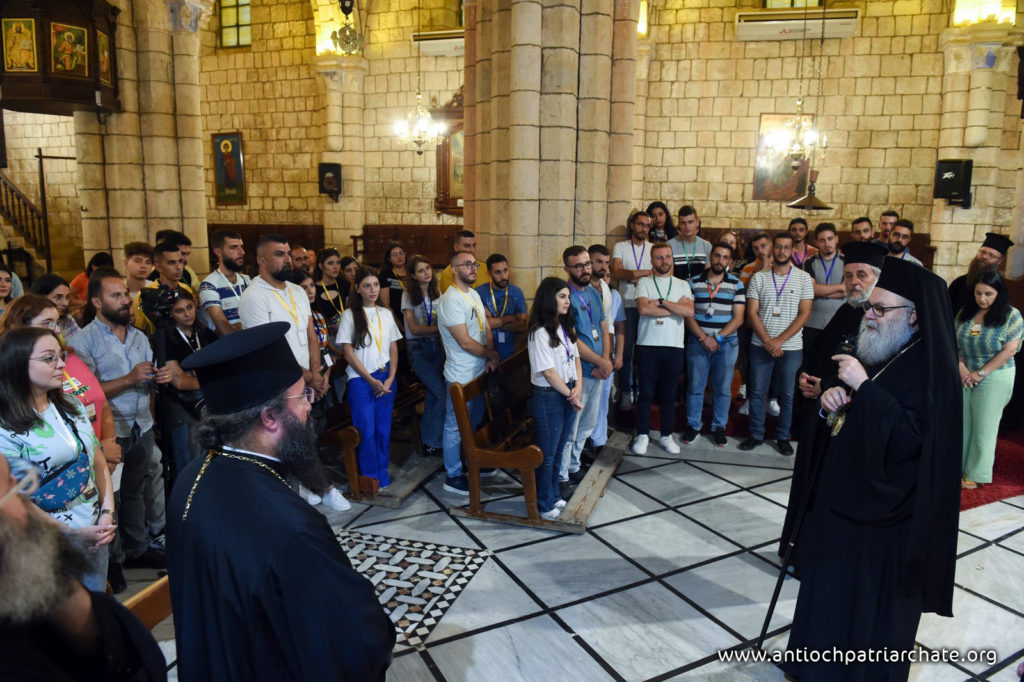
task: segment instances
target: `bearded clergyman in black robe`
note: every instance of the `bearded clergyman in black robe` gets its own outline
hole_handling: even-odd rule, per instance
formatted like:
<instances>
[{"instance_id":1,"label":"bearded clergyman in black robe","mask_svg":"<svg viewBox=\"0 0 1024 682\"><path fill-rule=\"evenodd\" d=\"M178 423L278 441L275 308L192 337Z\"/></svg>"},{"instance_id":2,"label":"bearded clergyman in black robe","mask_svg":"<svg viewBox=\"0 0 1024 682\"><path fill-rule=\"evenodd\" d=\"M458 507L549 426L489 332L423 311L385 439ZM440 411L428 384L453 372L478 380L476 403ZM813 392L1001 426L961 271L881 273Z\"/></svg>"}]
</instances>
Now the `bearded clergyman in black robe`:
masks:
<instances>
[{"instance_id":1,"label":"bearded clergyman in black robe","mask_svg":"<svg viewBox=\"0 0 1024 682\"><path fill-rule=\"evenodd\" d=\"M288 323L269 323L231 334L191 355L181 367L195 370L207 405L197 435L210 454L183 469L168 503L167 554L180 680L237 682L300 680L384 681L396 637L394 627L378 601L371 583L354 570L324 517L292 491L285 479L291 476L312 489L323 489L326 475L317 457L315 434L307 420L311 397L285 338Z\"/></svg>"},{"instance_id":2,"label":"bearded clergyman in black robe","mask_svg":"<svg viewBox=\"0 0 1024 682\"><path fill-rule=\"evenodd\" d=\"M910 660L892 661L901 652L911 652L922 611L951 617L959 500L960 445L962 436L961 389L958 382L955 339L947 289L939 277L911 263L888 258L875 287L857 339L856 355L834 354L840 385L823 391L820 403L829 431L818 488L801 533L801 584L783 669L789 676L809 681L906 680ZM834 649L863 656L848 665L830 660ZM812 655L823 656L817 663L805 662Z\"/></svg>"},{"instance_id":3,"label":"bearded clergyman in black robe","mask_svg":"<svg viewBox=\"0 0 1024 682\"><path fill-rule=\"evenodd\" d=\"M809 480L818 468L817 464L828 442L828 427L818 416L819 400L822 392L840 383L837 376L837 363L830 358L847 346L852 347L856 339L864 313L863 307L874 287L888 252L884 246L870 242L852 242L843 247L844 260L843 283L846 295L846 304L838 309L817 338L814 344L805 350L803 366L798 380L802 398L799 402L801 409L798 419L797 446L789 499L778 555L783 558L791 541L794 545L790 558L790 565L799 568L798 546L792 536L793 524L804 504L804 498L815 486Z\"/></svg>"},{"instance_id":4,"label":"bearded clergyman in black robe","mask_svg":"<svg viewBox=\"0 0 1024 682\"><path fill-rule=\"evenodd\" d=\"M988 232L976 255L969 264L967 273L956 278L949 285L949 294L954 318L965 305L973 299L973 288L979 276L985 271L998 271L1005 259L1008 249L1015 243L1007 237L998 233Z\"/></svg>"}]
</instances>

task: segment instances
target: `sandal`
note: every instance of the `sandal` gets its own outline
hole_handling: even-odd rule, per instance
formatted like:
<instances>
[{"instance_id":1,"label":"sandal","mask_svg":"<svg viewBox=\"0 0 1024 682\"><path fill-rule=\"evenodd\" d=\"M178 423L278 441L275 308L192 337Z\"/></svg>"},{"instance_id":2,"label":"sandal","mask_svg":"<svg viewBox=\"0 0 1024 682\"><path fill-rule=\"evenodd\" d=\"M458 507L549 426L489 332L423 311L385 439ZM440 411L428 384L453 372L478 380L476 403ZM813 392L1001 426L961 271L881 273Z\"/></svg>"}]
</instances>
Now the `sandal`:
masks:
<instances>
[{"instance_id":1,"label":"sandal","mask_svg":"<svg viewBox=\"0 0 1024 682\"><path fill-rule=\"evenodd\" d=\"M979 488L980 484L976 483L965 478L962 481L962 489L973 490Z\"/></svg>"}]
</instances>

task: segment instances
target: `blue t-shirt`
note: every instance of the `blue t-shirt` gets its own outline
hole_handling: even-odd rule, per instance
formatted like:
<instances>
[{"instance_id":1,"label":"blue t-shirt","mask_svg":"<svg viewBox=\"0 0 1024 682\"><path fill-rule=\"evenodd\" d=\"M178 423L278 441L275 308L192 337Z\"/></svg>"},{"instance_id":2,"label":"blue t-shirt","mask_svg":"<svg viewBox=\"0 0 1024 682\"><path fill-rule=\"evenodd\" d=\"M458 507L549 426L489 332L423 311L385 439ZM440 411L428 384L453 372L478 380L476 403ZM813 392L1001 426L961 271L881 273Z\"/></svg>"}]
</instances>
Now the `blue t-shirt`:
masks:
<instances>
[{"instance_id":1,"label":"blue t-shirt","mask_svg":"<svg viewBox=\"0 0 1024 682\"><path fill-rule=\"evenodd\" d=\"M585 286L582 292L569 285L570 297L575 316L575 327L579 341L585 344L598 355L603 355L603 338L600 324L605 320L602 302L599 293L591 286ZM584 377L589 377L594 365L583 359L581 353L581 367Z\"/></svg>"},{"instance_id":2,"label":"blue t-shirt","mask_svg":"<svg viewBox=\"0 0 1024 682\"><path fill-rule=\"evenodd\" d=\"M518 314L527 314L527 309L524 294L521 289L510 283L505 289L498 288L489 283L480 285L476 289L484 305L493 317ZM502 361L506 359L514 353L516 334L502 330L493 330L495 349L499 354Z\"/></svg>"}]
</instances>

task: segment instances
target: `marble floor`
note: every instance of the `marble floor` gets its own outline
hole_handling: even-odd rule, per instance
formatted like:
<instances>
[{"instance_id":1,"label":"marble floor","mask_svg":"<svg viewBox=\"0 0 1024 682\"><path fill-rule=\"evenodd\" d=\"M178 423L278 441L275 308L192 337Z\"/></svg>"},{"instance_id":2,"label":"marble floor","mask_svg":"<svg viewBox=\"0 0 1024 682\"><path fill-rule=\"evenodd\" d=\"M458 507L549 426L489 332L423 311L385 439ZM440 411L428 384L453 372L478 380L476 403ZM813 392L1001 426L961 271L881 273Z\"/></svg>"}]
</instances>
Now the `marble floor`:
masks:
<instances>
[{"instance_id":1,"label":"marble floor","mask_svg":"<svg viewBox=\"0 0 1024 682\"><path fill-rule=\"evenodd\" d=\"M349 512L327 514L333 526L363 533L481 551L487 558L431 631L416 646L398 645L388 681L641 680L783 680L781 671L769 664L721 662L718 651L747 649L758 636L778 572L777 540L785 511L792 462L767 445L751 453L739 452L735 438L719 449L703 436L674 457L659 449L653 437L646 457L627 455L590 520L587 534L573 535L452 517L445 508L461 501L442 490L443 478L437 475L396 510L355 504ZM924 616L916 640L927 649L995 650L994 659L914 665L911 680L1017 680L1013 670L1024 657L1024 496L966 511L961 516L953 619ZM784 649L799 585L790 577L785 581L765 647ZM514 481L500 472L485 489L496 508L517 506ZM154 631L173 662L173 628L165 621ZM131 591L142 588L150 573L130 571Z\"/></svg>"}]
</instances>

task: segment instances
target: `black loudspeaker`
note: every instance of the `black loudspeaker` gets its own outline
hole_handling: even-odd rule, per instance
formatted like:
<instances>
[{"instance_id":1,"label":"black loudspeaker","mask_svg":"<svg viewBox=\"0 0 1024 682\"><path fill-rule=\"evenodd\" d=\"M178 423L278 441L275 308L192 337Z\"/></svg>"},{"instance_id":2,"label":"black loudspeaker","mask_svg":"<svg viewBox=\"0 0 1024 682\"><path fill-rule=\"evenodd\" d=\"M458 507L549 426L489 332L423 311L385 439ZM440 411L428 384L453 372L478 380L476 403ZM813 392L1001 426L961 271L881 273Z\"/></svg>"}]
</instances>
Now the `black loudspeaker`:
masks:
<instances>
[{"instance_id":1,"label":"black loudspeaker","mask_svg":"<svg viewBox=\"0 0 1024 682\"><path fill-rule=\"evenodd\" d=\"M969 159L948 159L936 161L936 165L933 197L945 199L951 204L957 204L964 208L970 208L971 196L970 190L971 184L973 162Z\"/></svg>"},{"instance_id":2,"label":"black loudspeaker","mask_svg":"<svg viewBox=\"0 0 1024 682\"><path fill-rule=\"evenodd\" d=\"M342 190L342 186L341 167L339 163L319 163L318 170L319 192L330 196L336 203Z\"/></svg>"}]
</instances>

